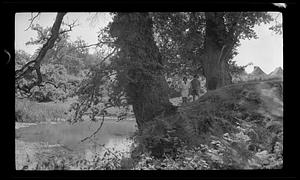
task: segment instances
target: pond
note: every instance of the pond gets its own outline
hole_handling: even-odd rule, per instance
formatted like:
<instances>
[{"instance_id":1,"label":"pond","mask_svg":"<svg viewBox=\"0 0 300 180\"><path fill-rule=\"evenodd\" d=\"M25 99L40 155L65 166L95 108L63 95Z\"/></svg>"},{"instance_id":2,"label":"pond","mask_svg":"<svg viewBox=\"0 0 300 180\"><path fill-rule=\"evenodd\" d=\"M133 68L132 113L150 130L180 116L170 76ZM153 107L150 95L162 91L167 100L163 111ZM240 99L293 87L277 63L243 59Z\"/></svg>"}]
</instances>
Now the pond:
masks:
<instances>
[{"instance_id":1,"label":"pond","mask_svg":"<svg viewBox=\"0 0 300 180\"><path fill-rule=\"evenodd\" d=\"M95 132L100 125L102 121L96 122L86 121L74 124L73 125L66 122L50 123L39 123L35 124L31 123L17 123L16 125L15 136L16 142L41 143L45 143L51 147L59 146L64 148L70 152L74 153L78 155L84 155L87 159L92 152L100 152L103 147L98 145L105 145L106 148L113 148L116 150L126 152L124 151L129 151L128 147L130 142L129 137L132 136L137 129L136 126L136 122L133 120L124 120L117 122L116 119L106 119L103 124L101 129L91 140L87 140L81 143L81 140L89 136ZM18 150L16 145L16 155Z\"/></svg>"}]
</instances>

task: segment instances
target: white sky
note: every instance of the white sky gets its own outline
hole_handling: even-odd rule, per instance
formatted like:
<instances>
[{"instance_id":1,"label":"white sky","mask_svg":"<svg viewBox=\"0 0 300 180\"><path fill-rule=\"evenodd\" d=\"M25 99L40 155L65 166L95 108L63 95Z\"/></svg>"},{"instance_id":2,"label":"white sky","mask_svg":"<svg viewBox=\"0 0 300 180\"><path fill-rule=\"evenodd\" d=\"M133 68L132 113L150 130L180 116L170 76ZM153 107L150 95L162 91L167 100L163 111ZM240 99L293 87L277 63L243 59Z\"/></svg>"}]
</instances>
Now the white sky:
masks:
<instances>
[{"instance_id":1,"label":"white sky","mask_svg":"<svg viewBox=\"0 0 300 180\"><path fill-rule=\"evenodd\" d=\"M241 40L241 45L238 49L239 54L235 58L238 65L245 65L252 61L254 66L259 66L265 73L269 73L277 67L283 67L283 40L282 35L278 35L268 29L271 25L270 24L264 25L254 27L259 39ZM89 44L97 43L99 30L107 25L111 20L111 16L107 13L97 13L98 17L91 20L95 13L68 13L64 18L64 22L73 22L73 20L78 19L79 26L74 27L72 31L69 33L71 41L75 41L79 37ZM32 55L37 48L37 46L31 45L25 45L31 38L35 38L38 34L30 29L26 30L30 23L29 20L31 17L31 13L17 13L15 16L15 49L21 49ZM56 16L56 13L42 13L34 22L44 27L48 26L48 27L52 26ZM253 69L253 65L245 69L249 74Z\"/></svg>"}]
</instances>

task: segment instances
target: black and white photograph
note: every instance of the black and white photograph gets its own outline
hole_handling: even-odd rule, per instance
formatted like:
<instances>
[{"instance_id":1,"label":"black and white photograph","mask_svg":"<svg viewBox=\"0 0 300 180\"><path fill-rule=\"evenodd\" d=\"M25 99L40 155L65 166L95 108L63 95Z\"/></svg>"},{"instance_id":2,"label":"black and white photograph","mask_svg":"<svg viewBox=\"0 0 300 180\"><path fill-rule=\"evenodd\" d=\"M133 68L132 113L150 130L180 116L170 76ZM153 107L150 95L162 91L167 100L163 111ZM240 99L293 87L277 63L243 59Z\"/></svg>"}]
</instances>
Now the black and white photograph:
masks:
<instances>
[{"instance_id":1,"label":"black and white photograph","mask_svg":"<svg viewBox=\"0 0 300 180\"><path fill-rule=\"evenodd\" d=\"M68 171L107 170L256 170L282 169L284 164L283 149L283 139L285 132L283 128L283 48L284 20L282 11L228 11L122 12L70 12L24 11L15 13L14 19L15 49L14 55L15 87L15 171L47 171L57 170ZM285 3L273 3L282 8L287 8Z\"/></svg>"}]
</instances>

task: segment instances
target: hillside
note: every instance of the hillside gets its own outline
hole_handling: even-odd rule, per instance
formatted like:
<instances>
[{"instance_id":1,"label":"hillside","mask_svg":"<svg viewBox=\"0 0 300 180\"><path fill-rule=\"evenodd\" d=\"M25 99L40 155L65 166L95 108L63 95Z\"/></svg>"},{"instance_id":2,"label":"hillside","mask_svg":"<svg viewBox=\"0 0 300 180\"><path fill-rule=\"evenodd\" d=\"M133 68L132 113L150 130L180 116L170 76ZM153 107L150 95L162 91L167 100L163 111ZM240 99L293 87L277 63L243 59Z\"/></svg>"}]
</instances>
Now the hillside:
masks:
<instances>
[{"instance_id":1,"label":"hillside","mask_svg":"<svg viewBox=\"0 0 300 180\"><path fill-rule=\"evenodd\" d=\"M276 80L274 81L254 82L235 84L218 89L207 93L195 102L179 108L179 112L171 117L158 119L156 123L149 124L148 128L143 134L144 141L149 142L149 147L153 156L160 157L164 154L170 154L170 148L173 153L183 146L177 146L178 142L177 138L189 148L194 149L190 158L201 158L207 165L208 169L245 169L278 168L282 168L282 161L283 127L282 129L283 117L282 81ZM176 155L175 161L179 161L178 156Z\"/></svg>"}]
</instances>

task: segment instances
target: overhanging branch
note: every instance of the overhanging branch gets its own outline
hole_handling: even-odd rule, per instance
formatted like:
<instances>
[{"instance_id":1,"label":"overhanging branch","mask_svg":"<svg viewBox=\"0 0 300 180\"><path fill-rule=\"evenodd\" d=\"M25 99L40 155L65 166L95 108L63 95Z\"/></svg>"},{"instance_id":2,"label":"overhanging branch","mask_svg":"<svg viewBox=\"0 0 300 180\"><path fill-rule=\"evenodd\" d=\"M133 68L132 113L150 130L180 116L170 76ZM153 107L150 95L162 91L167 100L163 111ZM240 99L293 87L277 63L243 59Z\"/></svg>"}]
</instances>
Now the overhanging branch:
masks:
<instances>
[{"instance_id":1,"label":"overhanging branch","mask_svg":"<svg viewBox=\"0 0 300 180\"><path fill-rule=\"evenodd\" d=\"M26 31L30 28L32 27L33 22L40 14L40 12L38 12L38 14L33 17L32 18L32 14L31 12L31 17L30 20L29 18L30 24L27 29L24 30Z\"/></svg>"},{"instance_id":2,"label":"overhanging branch","mask_svg":"<svg viewBox=\"0 0 300 180\"><path fill-rule=\"evenodd\" d=\"M81 140L80 142L82 142L86 141L86 140L91 138L97 134L99 132L103 125L105 118L104 120L105 116L103 113L103 117L100 125L94 133L93 133L89 136Z\"/></svg>"},{"instance_id":3,"label":"overhanging branch","mask_svg":"<svg viewBox=\"0 0 300 180\"><path fill-rule=\"evenodd\" d=\"M98 65L101 65L102 64L111 56L117 51L117 48L114 48L112 52L110 53L105 57L103 59Z\"/></svg>"},{"instance_id":4,"label":"overhanging branch","mask_svg":"<svg viewBox=\"0 0 300 180\"><path fill-rule=\"evenodd\" d=\"M76 24L76 23L78 20L77 18L74 22L73 20L73 23L69 24L62 22L62 25L65 25L69 27L69 29L62 30L60 33L61 34L72 31L73 28L79 25L80 24Z\"/></svg>"},{"instance_id":5,"label":"overhanging branch","mask_svg":"<svg viewBox=\"0 0 300 180\"><path fill-rule=\"evenodd\" d=\"M102 44L112 44L115 42L111 41L99 41L98 43L87 45L81 46L78 48L85 48L94 46L98 46Z\"/></svg>"},{"instance_id":6,"label":"overhanging branch","mask_svg":"<svg viewBox=\"0 0 300 180\"><path fill-rule=\"evenodd\" d=\"M28 85L24 85L23 87L18 86L17 85L18 89L25 91L24 90L28 92L29 91L35 86L39 85L42 81L42 75L40 71L40 65L48 50L52 48L53 48L54 44L57 39L59 35L59 30L62 23L63 17L64 17L66 13L64 12L62 13L57 13L57 15L54 23L51 29L51 35L49 39L48 38L45 44L44 44L39 52L37 57L32 61L28 63L20 69L21 70L16 71L16 75L15 80L16 78L16 83L18 83L18 81L26 75L33 72L34 71L36 71L37 75L37 80ZM29 66L32 65L34 66Z\"/></svg>"}]
</instances>

